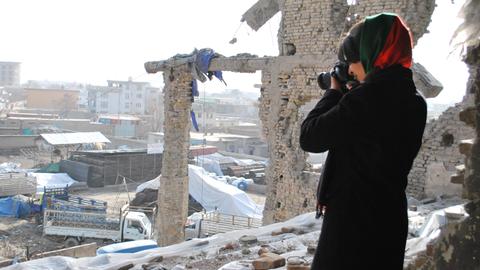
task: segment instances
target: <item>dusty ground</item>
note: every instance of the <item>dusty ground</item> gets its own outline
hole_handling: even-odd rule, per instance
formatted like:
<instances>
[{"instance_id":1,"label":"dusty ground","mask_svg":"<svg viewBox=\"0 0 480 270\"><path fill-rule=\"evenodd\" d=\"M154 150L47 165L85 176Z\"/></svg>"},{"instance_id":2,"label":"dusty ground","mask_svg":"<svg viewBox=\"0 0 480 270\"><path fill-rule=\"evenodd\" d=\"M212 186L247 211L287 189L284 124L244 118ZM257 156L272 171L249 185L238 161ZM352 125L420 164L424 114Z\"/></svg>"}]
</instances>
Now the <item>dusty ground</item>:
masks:
<instances>
[{"instance_id":1,"label":"dusty ground","mask_svg":"<svg viewBox=\"0 0 480 270\"><path fill-rule=\"evenodd\" d=\"M28 247L30 254L42 253L43 252L63 248L63 243L55 241L57 239L42 237L42 227L37 225L33 219L0 218L0 257L5 258L12 258L16 256L25 256L27 247Z\"/></svg>"},{"instance_id":2,"label":"dusty ground","mask_svg":"<svg viewBox=\"0 0 480 270\"><path fill-rule=\"evenodd\" d=\"M28 245L30 254L39 253L64 248L63 239L59 238L47 237L42 237L42 226L36 225L34 218L28 219L0 218L0 260L3 258L12 258L16 256L25 256L26 252L26 248ZM123 204L129 201L129 195L132 200L135 195L135 190L138 184L130 183L125 187L124 185L108 186L101 188L90 188L82 190L72 191L72 194L95 199L106 201L111 209L110 213L117 214ZM259 204L264 204L265 200L265 195L248 193L252 200ZM102 241L96 242L100 246L107 244ZM12 162L13 160L5 160L0 159L0 163L8 161ZM17 162L23 163L19 160Z\"/></svg>"}]
</instances>

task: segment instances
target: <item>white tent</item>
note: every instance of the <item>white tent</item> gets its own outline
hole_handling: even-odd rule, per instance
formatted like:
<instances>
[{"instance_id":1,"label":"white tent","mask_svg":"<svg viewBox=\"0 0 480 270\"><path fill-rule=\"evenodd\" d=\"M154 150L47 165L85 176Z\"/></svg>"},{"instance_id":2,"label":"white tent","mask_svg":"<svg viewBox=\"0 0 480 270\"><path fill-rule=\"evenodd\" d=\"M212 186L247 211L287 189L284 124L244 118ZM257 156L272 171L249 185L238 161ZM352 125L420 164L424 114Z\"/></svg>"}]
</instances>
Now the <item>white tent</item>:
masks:
<instances>
[{"instance_id":1,"label":"white tent","mask_svg":"<svg viewBox=\"0 0 480 270\"><path fill-rule=\"evenodd\" d=\"M217 209L220 213L241 216L262 219L263 206L257 204L243 191L234 186L224 183L213 178L203 168L189 164L189 189L190 195L204 207L208 211Z\"/></svg>"},{"instance_id":2,"label":"white tent","mask_svg":"<svg viewBox=\"0 0 480 270\"><path fill-rule=\"evenodd\" d=\"M189 177L189 194L204 207L207 211L211 211L217 209L219 213L260 219L262 218L263 206L257 204L243 191L234 186L218 181L211 177L207 171L200 167L192 165L189 165L188 171ZM146 188L153 189L158 189L160 185L158 180L160 177L152 180L138 186L136 192L140 192Z\"/></svg>"}]
</instances>

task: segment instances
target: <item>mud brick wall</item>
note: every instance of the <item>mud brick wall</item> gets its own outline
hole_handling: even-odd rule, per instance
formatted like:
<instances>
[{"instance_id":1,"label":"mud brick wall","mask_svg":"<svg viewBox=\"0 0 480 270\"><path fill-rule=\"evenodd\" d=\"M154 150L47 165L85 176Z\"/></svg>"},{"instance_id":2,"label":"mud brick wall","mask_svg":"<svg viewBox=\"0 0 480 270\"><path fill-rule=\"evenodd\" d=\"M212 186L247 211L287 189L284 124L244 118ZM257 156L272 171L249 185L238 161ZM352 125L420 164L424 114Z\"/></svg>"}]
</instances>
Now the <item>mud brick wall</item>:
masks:
<instances>
[{"instance_id":1,"label":"mud brick wall","mask_svg":"<svg viewBox=\"0 0 480 270\"><path fill-rule=\"evenodd\" d=\"M424 132L423 143L419 153L415 160L409 176L409 182L407 188L407 193L417 198L421 198L425 196L435 196L445 194L462 196L462 186L450 183L450 176L456 172L455 166L457 166L464 163L464 156L459 151L459 144L461 140L470 139L474 137L474 129L459 120L459 113L472 104L471 97L467 96L463 101L451 107L444 112L436 119L428 123Z\"/></svg>"}]
</instances>

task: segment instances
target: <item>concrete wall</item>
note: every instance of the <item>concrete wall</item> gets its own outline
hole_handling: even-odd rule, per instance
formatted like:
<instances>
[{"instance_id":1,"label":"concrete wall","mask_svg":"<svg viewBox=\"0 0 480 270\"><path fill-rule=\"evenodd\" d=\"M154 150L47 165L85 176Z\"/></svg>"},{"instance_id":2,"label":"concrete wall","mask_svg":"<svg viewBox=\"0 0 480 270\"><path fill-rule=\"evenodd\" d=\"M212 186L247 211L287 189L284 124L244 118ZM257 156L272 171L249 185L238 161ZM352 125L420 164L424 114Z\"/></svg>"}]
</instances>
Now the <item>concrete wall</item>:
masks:
<instances>
[{"instance_id":1,"label":"concrete wall","mask_svg":"<svg viewBox=\"0 0 480 270\"><path fill-rule=\"evenodd\" d=\"M89 244L85 244L68 248L61 249L47 252L38 254L32 256L32 259L37 259L46 257L57 256L64 256L77 258L86 257L92 257L96 256L97 244L95 243L87 243Z\"/></svg>"},{"instance_id":2,"label":"concrete wall","mask_svg":"<svg viewBox=\"0 0 480 270\"><path fill-rule=\"evenodd\" d=\"M39 136L21 135L0 135L0 150L5 150L22 148L29 147L36 147L35 140Z\"/></svg>"}]
</instances>

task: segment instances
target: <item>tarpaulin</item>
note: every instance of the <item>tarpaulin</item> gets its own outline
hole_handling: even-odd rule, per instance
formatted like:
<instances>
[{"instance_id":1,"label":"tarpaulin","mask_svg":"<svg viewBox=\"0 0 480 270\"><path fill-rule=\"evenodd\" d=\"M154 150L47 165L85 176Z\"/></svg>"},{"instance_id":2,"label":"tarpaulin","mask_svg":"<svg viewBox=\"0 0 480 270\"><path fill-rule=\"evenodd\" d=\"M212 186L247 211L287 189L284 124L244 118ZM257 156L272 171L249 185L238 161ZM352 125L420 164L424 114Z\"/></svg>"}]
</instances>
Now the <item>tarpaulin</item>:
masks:
<instances>
[{"instance_id":1,"label":"tarpaulin","mask_svg":"<svg viewBox=\"0 0 480 270\"><path fill-rule=\"evenodd\" d=\"M44 188L60 188L69 187L78 182L71 178L68 174L64 173L31 173L31 175L35 177L37 181L37 192L39 193L44 191Z\"/></svg>"},{"instance_id":2,"label":"tarpaulin","mask_svg":"<svg viewBox=\"0 0 480 270\"><path fill-rule=\"evenodd\" d=\"M200 167L192 165L189 165L188 171L189 181L189 194L208 211L218 210L218 213L262 219L263 206L257 204L243 191L234 186L219 181L210 176L207 171ZM136 192L140 192L146 189L156 189L160 188L160 178L156 178L141 185L137 188Z\"/></svg>"},{"instance_id":3,"label":"tarpaulin","mask_svg":"<svg viewBox=\"0 0 480 270\"><path fill-rule=\"evenodd\" d=\"M27 201L23 200L20 196L12 196L14 197L9 197L0 199L0 217L13 217L20 218L28 216L30 213L30 207Z\"/></svg>"},{"instance_id":4,"label":"tarpaulin","mask_svg":"<svg viewBox=\"0 0 480 270\"><path fill-rule=\"evenodd\" d=\"M262 219L263 206L257 204L243 191L231 185L216 180L207 173L203 168L189 164L189 194L208 211L212 211L216 209L219 213L233 215L255 218Z\"/></svg>"}]
</instances>

